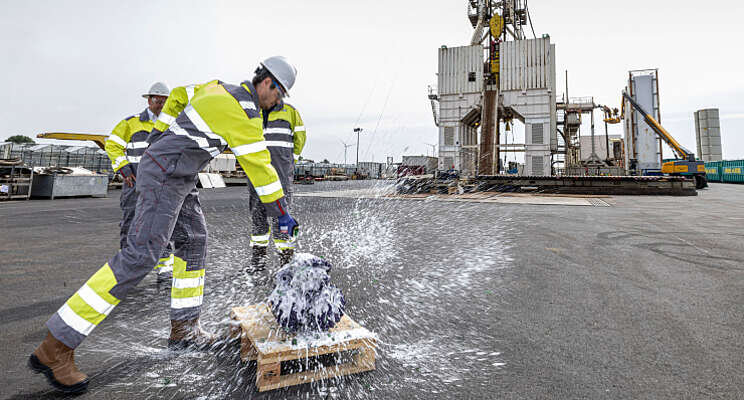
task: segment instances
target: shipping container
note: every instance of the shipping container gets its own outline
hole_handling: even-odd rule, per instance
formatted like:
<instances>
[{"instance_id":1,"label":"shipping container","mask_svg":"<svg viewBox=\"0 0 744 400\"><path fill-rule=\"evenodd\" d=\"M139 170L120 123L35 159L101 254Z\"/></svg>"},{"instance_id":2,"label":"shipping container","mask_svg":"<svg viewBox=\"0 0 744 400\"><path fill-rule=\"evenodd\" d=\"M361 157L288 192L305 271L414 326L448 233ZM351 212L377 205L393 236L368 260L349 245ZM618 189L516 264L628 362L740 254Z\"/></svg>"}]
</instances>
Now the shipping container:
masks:
<instances>
[{"instance_id":1,"label":"shipping container","mask_svg":"<svg viewBox=\"0 0 744 400\"><path fill-rule=\"evenodd\" d=\"M744 183L744 160L732 160L728 161L722 161L721 170L721 174L722 182L727 183Z\"/></svg>"},{"instance_id":2,"label":"shipping container","mask_svg":"<svg viewBox=\"0 0 744 400\"><path fill-rule=\"evenodd\" d=\"M705 163L706 177L709 182L721 182L721 161L714 161Z\"/></svg>"}]
</instances>

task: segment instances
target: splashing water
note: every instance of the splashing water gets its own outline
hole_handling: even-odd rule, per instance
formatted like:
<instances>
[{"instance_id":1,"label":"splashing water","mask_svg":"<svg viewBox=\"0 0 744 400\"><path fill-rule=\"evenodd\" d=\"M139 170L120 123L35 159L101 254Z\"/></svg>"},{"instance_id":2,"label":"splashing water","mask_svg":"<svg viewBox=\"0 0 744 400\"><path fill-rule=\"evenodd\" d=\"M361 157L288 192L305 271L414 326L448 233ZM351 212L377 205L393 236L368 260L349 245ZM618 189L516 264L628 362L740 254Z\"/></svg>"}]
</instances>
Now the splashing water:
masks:
<instances>
[{"instance_id":1,"label":"splashing water","mask_svg":"<svg viewBox=\"0 0 744 400\"><path fill-rule=\"evenodd\" d=\"M451 394L452 387L487 388L496 370L509 367L497 346L499 332L496 326L503 272L512 266L511 222L505 216L484 214L484 209L498 210L498 206L490 205L400 201L377 199L335 199L307 197L295 200L303 231L298 245L304 251L323 256L334 265L333 281L345 294L348 315L378 336L376 371L260 393L255 390L256 364L240 362L238 342L224 338L207 352L175 353L164 349L169 330L170 284L157 288L154 274L147 277L81 347L77 357L84 360L86 351L110 355L105 363L116 367L97 373L90 390L92 395L135 394L142 398L188 398L211 399L236 398L338 398L351 399L396 398L404 392L407 398L430 399L432 394ZM206 328L227 336L230 308L265 301L273 287L270 274L246 275L243 270L249 260L250 212L241 202L215 201L204 207L210 227L209 253L202 321Z\"/></svg>"},{"instance_id":2,"label":"splashing water","mask_svg":"<svg viewBox=\"0 0 744 400\"><path fill-rule=\"evenodd\" d=\"M335 257L332 261L336 268L351 268L362 263L372 263L378 265L384 265L396 257L397 247L394 241L396 236L394 221L384 214L368 208L363 202L357 201L344 215L327 221L321 226L309 226L302 235L303 239L302 248L309 247L314 254L333 254L329 257Z\"/></svg>"}]
</instances>

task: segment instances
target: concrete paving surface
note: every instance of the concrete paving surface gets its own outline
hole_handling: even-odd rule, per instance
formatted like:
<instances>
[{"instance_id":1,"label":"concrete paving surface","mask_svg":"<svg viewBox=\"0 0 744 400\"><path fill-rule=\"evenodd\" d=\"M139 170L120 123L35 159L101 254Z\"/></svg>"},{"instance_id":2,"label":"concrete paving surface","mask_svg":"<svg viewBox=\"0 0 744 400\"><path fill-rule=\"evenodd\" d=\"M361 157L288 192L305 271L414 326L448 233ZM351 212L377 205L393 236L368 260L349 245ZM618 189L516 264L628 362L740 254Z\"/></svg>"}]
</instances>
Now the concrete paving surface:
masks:
<instances>
[{"instance_id":1,"label":"concrete paving surface","mask_svg":"<svg viewBox=\"0 0 744 400\"><path fill-rule=\"evenodd\" d=\"M715 184L695 197L610 197L578 207L538 199L483 202L377 198L369 191L385 192L384 182L332 182L296 187L295 214L302 225L300 250L322 256L332 262L331 280L345 292L348 314L380 337L376 371L261 393L255 391L255 364L240 362L237 344L224 340L207 352L175 353L167 351L169 282L159 284L155 274L148 275L75 352L78 366L92 377L88 392L78 399L652 399L743 399L744 391L744 186ZM118 249L118 191L105 198L83 198L0 203L0 399L65 399L25 367L27 358L46 333L43 322ZM246 275L250 219L245 187L200 191L210 233L203 324L210 330L224 333L230 307L263 301L271 289L267 275Z\"/></svg>"}]
</instances>

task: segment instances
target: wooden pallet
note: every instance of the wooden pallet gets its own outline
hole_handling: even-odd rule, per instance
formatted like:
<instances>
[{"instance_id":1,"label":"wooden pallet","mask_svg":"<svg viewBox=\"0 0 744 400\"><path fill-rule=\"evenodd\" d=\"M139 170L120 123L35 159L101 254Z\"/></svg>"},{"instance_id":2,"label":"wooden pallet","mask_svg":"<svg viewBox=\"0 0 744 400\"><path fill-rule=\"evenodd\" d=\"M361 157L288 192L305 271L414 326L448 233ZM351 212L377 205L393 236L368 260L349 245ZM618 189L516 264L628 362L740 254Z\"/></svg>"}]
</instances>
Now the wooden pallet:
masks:
<instances>
[{"instance_id":1,"label":"wooden pallet","mask_svg":"<svg viewBox=\"0 0 744 400\"><path fill-rule=\"evenodd\" d=\"M240 357L244 361L257 360L257 372L256 385L259 391L264 391L373 370L375 366L376 335L361 326L345 314L337 325L328 332L294 336L286 334L278 325L267 304L261 303L256 305L232 308L230 315L235 322L232 326L232 336L241 339ZM283 362L304 360L328 354L340 354L351 352L350 360L333 366L303 372L282 374L281 367Z\"/></svg>"}]
</instances>

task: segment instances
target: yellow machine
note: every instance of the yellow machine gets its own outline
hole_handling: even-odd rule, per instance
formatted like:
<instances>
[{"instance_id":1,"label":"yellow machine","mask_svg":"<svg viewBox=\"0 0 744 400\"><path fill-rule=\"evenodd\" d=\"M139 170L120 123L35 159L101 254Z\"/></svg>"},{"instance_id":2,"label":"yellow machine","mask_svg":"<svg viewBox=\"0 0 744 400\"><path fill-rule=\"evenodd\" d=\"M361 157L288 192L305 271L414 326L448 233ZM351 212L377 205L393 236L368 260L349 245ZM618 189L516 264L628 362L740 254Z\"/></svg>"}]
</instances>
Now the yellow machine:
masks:
<instances>
[{"instance_id":1,"label":"yellow machine","mask_svg":"<svg viewBox=\"0 0 744 400\"><path fill-rule=\"evenodd\" d=\"M504 26L504 21L502 17L498 14L494 14L489 23L491 35L495 38L499 38L503 32ZM491 71L490 72L495 75L498 82L498 76L500 72L500 53L497 45L493 50L493 54L490 67Z\"/></svg>"},{"instance_id":2,"label":"yellow machine","mask_svg":"<svg viewBox=\"0 0 744 400\"><path fill-rule=\"evenodd\" d=\"M631 106L642 114L645 121L655 132L675 153L679 159L669 161L662 163L661 173L676 176L687 176L695 180L696 188L699 189L707 187L707 183L705 165L703 161L696 160L694 153L686 149L649 114L630 96L625 92L623 92L623 99L628 101ZM623 100L623 107L622 114L615 118L622 119L625 111L624 106L625 102ZM610 123L615 120L611 118L606 122ZM617 115L617 109L614 114Z\"/></svg>"},{"instance_id":3,"label":"yellow machine","mask_svg":"<svg viewBox=\"0 0 744 400\"><path fill-rule=\"evenodd\" d=\"M71 133L53 132L51 133L43 133L37 134L37 138L53 139L62 140L67 140L92 141L96 143L101 149L105 149L105 142L108 136L108 135L91 134L77 133Z\"/></svg>"}]
</instances>

